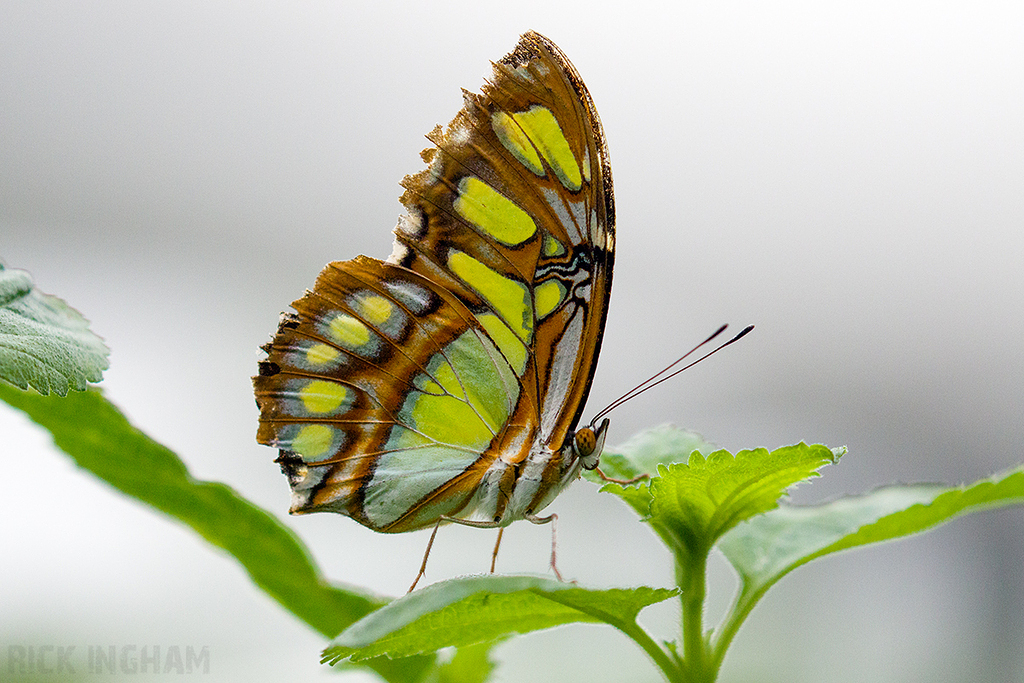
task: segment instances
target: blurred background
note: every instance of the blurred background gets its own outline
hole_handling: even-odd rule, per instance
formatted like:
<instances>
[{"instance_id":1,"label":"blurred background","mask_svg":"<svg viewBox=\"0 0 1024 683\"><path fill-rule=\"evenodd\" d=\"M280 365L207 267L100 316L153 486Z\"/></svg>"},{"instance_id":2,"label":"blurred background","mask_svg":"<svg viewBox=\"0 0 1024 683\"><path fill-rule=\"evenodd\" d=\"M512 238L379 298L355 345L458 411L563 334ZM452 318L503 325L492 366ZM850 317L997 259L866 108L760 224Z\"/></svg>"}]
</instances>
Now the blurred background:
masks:
<instances>
[{"instance_id":1,"label":"blurred background","mask_svg":"<svg viewBox=\"0 0 1024 683\"><path fill-rule=\"evenodd\" d=\"M250 377L283 308L301 295L327 261L390 254L402 176L419 170L425 133L461 107L460 88L474 89L527 28L545 33L569 55L588 85L606 127L619 213L615 289L589 415L725 323L758 325L744 342L614 412L610 443L666 421L689 427L731 450L808 441L849 446L849 455L793 495L805 504L898 481L972 482L1023 460L1024 357L1020 351L1024 297L1024 10L1020 2L524 2L499 6L478 2L3 2L0 6L0 257L82 311L113 351L104 389L136 425L180 454L197 478L222 481L285 518L289 492L268 448L258 446ZM2 656L10 645L74 645L79 665L88 645L209 647L211 674L224 681L318 680L332 674L316 663L323 640L252 586L237 565L193 534L78 470L23 415L0 405L0 591ZM723 681L1024 681L1024 513L1014 509L977 515L903 542L835 556L796 571L772 591L741 631L722 672ZM621 503L580 482L558 499L560 568L568 576L595 586L671 585L670 556ZM532 634L500 646L498 681L657 681L658 673L626 638L606 627L577 626ZM338 515L287 519L330 577L389 595L402 594L416 572L428 534L377 535ZM433 548L427 581L486 570L495 532L446 527ZM550 530L517 523L505 536L500 572L545 572ZM712 570L711 620L726 607L734 582L720 559ZM641 620L661 639L675 636L674 605L645 611Z\"/></svg>"}]
</instances>

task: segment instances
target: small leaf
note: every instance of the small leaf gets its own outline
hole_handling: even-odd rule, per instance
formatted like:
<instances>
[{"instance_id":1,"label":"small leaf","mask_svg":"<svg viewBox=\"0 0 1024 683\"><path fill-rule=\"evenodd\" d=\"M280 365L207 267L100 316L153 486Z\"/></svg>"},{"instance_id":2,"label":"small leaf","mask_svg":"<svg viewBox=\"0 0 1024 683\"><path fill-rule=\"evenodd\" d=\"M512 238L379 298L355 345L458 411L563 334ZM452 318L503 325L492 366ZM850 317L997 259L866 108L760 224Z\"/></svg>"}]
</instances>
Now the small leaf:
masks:
<instances>
[{"instance_id":1,"label":"small leaf","mask_svg":"<svg viewBox=\"0 0 1024 683\"><path fill-rule=\"evenodd\" d=\"M780 448L770 453L765 449L739 452L735 457L723 449L705 457L697 452L692 454L687 464L680 463L659 467L659 476L651 480L650 524L676 552L683 552L691 558L703 557L721 535L741 522L775 507L788 488L815 475L816 470L837 460L843 451L833 451L822 445L809 446L802 444Z\"/></svg>"},{"instance_id":2,"label":"small leaf","mask_svg":"<svg viewBox=\"0 0 1024 683\"><path fill-rule=\"evenodd\" d=\"M692 452L697 451L706 454L716 450L715 446L707 441L698 433L678 428L668 423L636 434L621 446L606 448L601 457L601 469L609 477L619 479L632 479L642 475L654 476L657 472L658 465L679 462L686 462ZM585 470L584 475L590 480L599 484L604 482L596 472Z\"/></svg>"},{"instance_id":3,"label":"small leaf","mask_svg":"<svg viewBox=\"0 0 1024 683\"><path fill-rule=\"evenodd\" d=\"M649 519L651 503L653 499L650 490L649 480L642 480L636 483L624 485L613 483L606 483L600 491L611 493L619 497L631 507L645 521Z\"/></svg>"},{"instance_id":4,"label":"small leaf","mask_svg":"<svg viewBox=\"0 0 1024 683\"><path fill-rule=\"evenodd\" d=\"M601 457L601 469L607 477L625 480L636 479L644 475L651 477L656 475L659 465L681 462L686 462L693 452L710 453L716 448L696 432L682 429L668 423L636 434L620 447L606 448ZM594 483L603 484L601 491L616 495L629 505L645 520L649 517L652 498L648 479L641 479L631 484L624 485L608 482L600 477L596 471L584 471L584 476Z\"/></svg>"},{"instance_id":5,"label":"small leaf","mask_svg":"<svg viewBox=\"0 0 1024 683\"><path fill-rule=\"evenodd\" d=\"M642 608L677 595L677 590L648 588L596 590L539 577L484 575L444 581L407 595L368 615L345 630L324 653L323 661L333 663L348 657L354 661L377 656L400 657L429 652L451 646L462 647L495 640L512 633L523 633L575 622L606 622L621 629L635 626L635 618Z\"/></svg>"},{"instance_id":6,"label":"small leaf","mask_svg":"<svg viewBox=\"0 0 1024 683\"><path fill-rule=\"evenodd\" d=\"M60 298L43 293L35 288L30 275L24 271L6 269L0 263L0 377L24 390L31 386L43 395L53 392L63 397L71 390L84 391L88 382L99 382L108 364L109 351L100 338L88 329L88 321Z\"/></svg>"},{"instance_id":7,"label":"small leaf","mask_svg":"<svg viewBox=\"0 0 1024 683\"><path fill-rule=\"evenodd\" d=\"M768 588L793 569L816 558L845 549L899 538L925 530L970 512L1008 505L1024 504L1024 466L961 488L929 484L890 486L862 496L843 498L820 506L804 507L781 506L734 529L720 541L719 547L741 576L743 587L738 609L747 610Z\"/></svg>"}]
</instances>

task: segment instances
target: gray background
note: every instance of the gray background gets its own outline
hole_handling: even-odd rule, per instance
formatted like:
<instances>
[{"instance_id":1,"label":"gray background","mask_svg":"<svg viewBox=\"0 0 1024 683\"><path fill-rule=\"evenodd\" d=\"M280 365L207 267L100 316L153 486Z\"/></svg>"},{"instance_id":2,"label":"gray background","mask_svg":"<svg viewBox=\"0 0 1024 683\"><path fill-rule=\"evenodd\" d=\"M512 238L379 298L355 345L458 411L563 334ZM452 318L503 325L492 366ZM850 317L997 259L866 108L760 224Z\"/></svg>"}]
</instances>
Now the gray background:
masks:
<instances>
[{"instance_id":1,"label":"gray background","mask_svg":"<svg viewBox=\"0 0 1024 683\"><path fill-rule=\"evenodd\" d=\"M1021 461L1024 135L1024 10L1019 2L420 3L214 2L2 2L0 28L0 256L84 312L113 350L104 389L139 427L180 453L197 478L221 480L284 517L288 495L271 450L254 444L256 413L248 380L280 313L330 260L389 254L401 176L421 169L422 135L460 108L459 87L477 89L490 66L530 27L545 33L566 51L586 80L603 119L614 165L619 233L614 295L589 415L724 322L759 326L747 341L613 413L612 444L666 420L693 428L730 449L808 441L850 446L848 457L794 497L808 503L897 481L974 481ZM208 646L217 680L313 680L322 640L253 588L237 566L189 532L79 472L17 413L1 407L0 645L14 644ZM1019 509L975 516L909 541L834 557L799 570L774 589L741 632L722 674L729 681L1024 681L1024 526ZM671 584L670 557L622 505L583 482L559 498L560 566L567 575L590 585ZM658 681L658 674L623 636L595 625L532 634L501 647L499 680ZM376 535L339 516L288 519L330 576L390 595L403 592L418 567L426 534ZM443 529L429 566L428 581L486 570L493 531ZM549 530L519 523L510 529L498 567L505 572L544 572ZM719 559L712 570L712 616L724 609L733 578ZM674 606L645 611L644 622L660 637L673 637Z\"/></svg>"}]
</instances>

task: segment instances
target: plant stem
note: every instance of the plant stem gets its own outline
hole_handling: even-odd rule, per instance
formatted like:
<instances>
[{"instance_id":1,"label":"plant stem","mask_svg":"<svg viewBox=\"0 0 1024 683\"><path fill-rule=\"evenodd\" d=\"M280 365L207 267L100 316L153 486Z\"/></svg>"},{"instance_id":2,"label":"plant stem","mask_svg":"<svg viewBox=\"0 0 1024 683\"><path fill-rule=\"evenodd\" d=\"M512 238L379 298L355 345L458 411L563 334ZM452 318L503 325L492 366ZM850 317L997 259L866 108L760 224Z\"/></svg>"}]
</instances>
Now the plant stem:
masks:
<instances>
[{"instance_id":1,"label":"plant stem","mask_svg":"<svg viewBox=\"0 0 1024 683\"><path fill-rule=\"evenodd\" d=\"M711 665L716 670L721 666L725 653L739 629L756 604L768 589L769 585L763 585L755 590L750 589L746 582L742 582L740 591L717 632L714 640L711 644Z\"/></svg>"},{"instance_id":2,"label":"plant stem","mask_svg":"<svg viewBox=\"0 0 1024 683\"><path fill-rule=\"evenodd\" d=\"M667 681L671 683L677 682L682 683L686 681L675 659L671 656L653 640L647 632L635 622L616 623L617 628L633 640L650 656L653 661L662 671Z\"/></svg>"},{"instance_id":3,"label":"plant stem","mask_svg":"<svg viewBox=\"0 0 1024 683\"><path fill-rule=\"evenodd\" d=\"M682 639L684 651L684 659L689 674L688 679L693 682L713 681L715 676L714 668L706 672L706 653L703 622L703 613L706 594L706 567L707 553L697 553L687 558L687 567L677 563L677 582L683 590L681 597L682 605Z\"/></svg>"}]
</instances>

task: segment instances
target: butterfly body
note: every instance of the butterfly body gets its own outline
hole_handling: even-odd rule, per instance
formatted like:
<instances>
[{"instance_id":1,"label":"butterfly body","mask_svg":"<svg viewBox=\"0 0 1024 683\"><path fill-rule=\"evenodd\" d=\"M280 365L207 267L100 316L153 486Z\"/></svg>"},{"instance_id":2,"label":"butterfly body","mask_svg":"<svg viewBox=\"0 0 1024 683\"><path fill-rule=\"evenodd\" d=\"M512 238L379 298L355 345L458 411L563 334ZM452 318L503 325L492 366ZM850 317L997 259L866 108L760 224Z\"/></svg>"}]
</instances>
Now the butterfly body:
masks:
<instances>
[{"instance_id":1,"label":"butterfly body","mask_svg":"<svg viewBox=\"0 0 1024 683\"><path fill-rule=\"evenodd\" d=\"M564 54L544 37L528 32L514 51L497 63L481 94L464 93L465 105L445 131L437 128L427 138L436 146L422 153L428 168L403 180L405 214L395 230L395 250L387 262L364 257L327 265L312 290L293 304L296 314L285 314L254 382L261 413L258 441L281 449L278 460L292 487L292 513L334 511L377 531L400 532L429 527L441 519L467 520L483 526L504 526L518 519L533 518L586 468L597 466L608 423L576 430L592 380L607 311L614 246L614 212L610 172L601 125L586 88Z\"/></svg>"}]
</instances>

